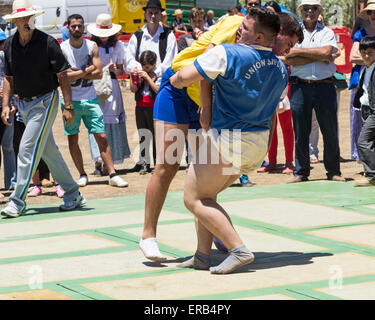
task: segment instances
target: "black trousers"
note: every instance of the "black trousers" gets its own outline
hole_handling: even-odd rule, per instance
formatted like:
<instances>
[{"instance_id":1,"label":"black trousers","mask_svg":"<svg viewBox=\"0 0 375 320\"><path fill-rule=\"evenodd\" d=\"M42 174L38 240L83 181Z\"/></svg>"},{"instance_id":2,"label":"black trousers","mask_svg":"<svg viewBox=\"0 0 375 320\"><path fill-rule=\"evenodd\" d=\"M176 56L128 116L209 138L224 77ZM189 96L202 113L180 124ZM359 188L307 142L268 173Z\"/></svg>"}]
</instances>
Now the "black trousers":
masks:
<instances>
[{"instance_id":1,"label":"black trousers","mask_svg":"<svg viewBox=\"0 0 375 320\"><path fill-rule=\"evenodd\" d=\"M19 151L19 148L23 133L25 129L25 127L24 123L15 120L14 123L14 128L13 145L16 158L17 159ZM41 182L44 179L50 179L50 172L48 167L45 162L41 159L37 168L39 172L39 178Z\"/></svg>"},{"instance_id":2,"label":"black trousers","mask_svg":"<svg viewBox=\"0 0 375 320\"><path fill-rule=\"evenodd\" d=\"M153 111L153 107L141 107L137 106L135 110L136 112L136 123L138 131L139 137L139 143L141 148L140 153L140 158L139 163L146 162L144 163L150 164L151 162L149 151L149 149L152 139L153 152L153 156L154 166L156 163L156 152L155 135L154 128Z\"/></svg>"},{"instance_id":3,"label":"black trousers","mask_svg":"<svg viewBox=\"0 0 375 320\"><path fill-rule=\"evenodd\" d=\"M360 156L364 169L367 178L371 180L375 180L375 111L371 110L369 106L363 105L361 109L363 124L358 140L358 149Z\"/></svg>"}]
</instances>

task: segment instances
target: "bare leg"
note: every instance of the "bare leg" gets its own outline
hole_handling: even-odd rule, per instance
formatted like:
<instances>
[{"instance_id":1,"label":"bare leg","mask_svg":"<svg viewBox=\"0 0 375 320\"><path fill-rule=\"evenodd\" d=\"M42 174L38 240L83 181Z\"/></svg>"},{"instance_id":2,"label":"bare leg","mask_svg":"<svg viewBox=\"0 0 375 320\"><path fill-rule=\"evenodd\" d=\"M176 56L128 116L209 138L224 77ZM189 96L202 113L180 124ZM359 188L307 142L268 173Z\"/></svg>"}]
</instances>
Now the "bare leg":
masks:
<instances>
[{"instance_id":1,"label":"bare leg","mask_svg":"<svg viewBox=\"0 0 375 320\"><path fill-rule=\"evenodd\" d=\"M100 154L103 161L108 171L109 176L110 175L114 173L115 173L114 163L113 162L111 150L105 133L94 133L94 136L99 148Z\"/></svg>"},{"instance_id":2,"label":"bare leg","mask_svg":"<svg viewBox=\"0 0 375 320\"><path fill-rule=\"evenodd\" d=\"M254 257L250 251L246 248L233 226L225 210L217 203L216 198L218 193L237 179L239 175L223 175L223 170L231 165L226 165L221 162L217 165L211 163L210 158L207 164L194 164L189 170L186 180L184 195L185 205L199 220L197 229L198 243L197 253L209 256L212 244L212 236L208 237L210 233L222 241L229 250L229 255L219 266L209 269L213 273L228 273L245 264L252 262Z\"/></svg>"},{"instance_id":3,"label":"bare leg","mask_svg":"<svg viewBox=\"0 0 375 320\"><path fill-rule=\"evenodd\" d=\"M140 246L146 257L152 260L166 260L160 253L155 240L158 220L170 185L179 168L185 144L185 138L187 134L188 125L184 125L165 123L159 121L155 121L155 131L157 155L157 162L154 173L149 181L146 192L145 211L144 225L142 239ZM151 238L153 242L150 247L142 246L143 242Z\"/></svg>"},{"instance_id":4,"label":"bare leg","mask_svg":"<svg viewBox=\"0 0 375 320\"><path fill-rule=\"evenodd\" d=\"M73 134L75 135L69 135L68 138L69 150L73 161L80 175L80 176L84 174L85 174L85 170L84 170L82 154L79 145L78 140L79 142L79 138L78 134Z\"/></svg>"}]
</instances>

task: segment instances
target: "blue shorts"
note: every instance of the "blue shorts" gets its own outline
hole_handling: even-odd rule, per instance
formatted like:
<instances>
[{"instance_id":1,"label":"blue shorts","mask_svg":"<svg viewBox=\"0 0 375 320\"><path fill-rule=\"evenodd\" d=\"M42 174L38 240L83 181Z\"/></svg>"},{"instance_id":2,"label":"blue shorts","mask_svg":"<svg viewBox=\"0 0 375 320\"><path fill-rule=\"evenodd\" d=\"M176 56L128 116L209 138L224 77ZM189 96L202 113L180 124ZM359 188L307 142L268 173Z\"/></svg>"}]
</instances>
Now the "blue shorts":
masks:
<instances>
[{"instance_id":1,"label":"blue shorts","mask_svg":"<svg viewBox=\"0 0 375 320\"><path fill-rule=\"evenodd\" d=\"M199 120L200 116L199 107L196 103L189 98L186 88L178 89L172 86L169 81L170 77L174 75L174 72L169 67L163 75L160 87L155 100L153 119L175 124L188 124L190 129L200 129L201 127Z\"/></svg>"}]
</instances>

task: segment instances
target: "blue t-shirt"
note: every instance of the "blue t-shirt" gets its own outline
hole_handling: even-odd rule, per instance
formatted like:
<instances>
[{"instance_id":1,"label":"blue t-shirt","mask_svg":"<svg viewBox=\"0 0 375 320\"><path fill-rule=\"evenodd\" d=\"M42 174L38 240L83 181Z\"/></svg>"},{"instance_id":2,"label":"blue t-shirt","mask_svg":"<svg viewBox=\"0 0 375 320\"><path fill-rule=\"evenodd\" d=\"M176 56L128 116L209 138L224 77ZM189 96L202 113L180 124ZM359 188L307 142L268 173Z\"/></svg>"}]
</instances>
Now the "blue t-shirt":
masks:
<instances>
[{"instance_id":1,"label":"blue t-shirt","mask_svg":"<svg viewBox=\"0 0 375 320\"><path fill-rule=\"evenodd\" d=\"M214 94L211 127L218 130L228 130L239 129L246 132L251 131L262 131L270 129L271 119L288 83L288 77L286 68L279 58L274 55L269 48L254 46L224 44L215 47L195 60L194 64L200 74L208 81L213 83Z\"/></svg>"},{"instance_id":2,"label":"blue t-shirt","mask_svg":"<svg viewBox=\"0 0 375 320\"><path fill-rule=\"evenodd\" d=\"M363 66L359 65L355 65L352 69L349 85L349 90L356 88L358 86L360 78L360 73ZM360 29L354 34L353 39L353 43L356 42L360 42L363 38L367 36L367 33L365 29Z\"/></svg>"}]
</instances>

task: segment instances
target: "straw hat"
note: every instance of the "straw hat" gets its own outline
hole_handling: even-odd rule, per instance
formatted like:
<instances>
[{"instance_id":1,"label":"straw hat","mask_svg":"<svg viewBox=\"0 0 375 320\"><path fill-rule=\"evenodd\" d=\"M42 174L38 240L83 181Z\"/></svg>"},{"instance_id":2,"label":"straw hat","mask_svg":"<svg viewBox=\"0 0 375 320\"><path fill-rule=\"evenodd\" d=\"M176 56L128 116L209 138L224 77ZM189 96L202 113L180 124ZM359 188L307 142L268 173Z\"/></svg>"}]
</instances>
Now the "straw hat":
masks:
<instances>
[{"instance_id":1,"label":"straw hat","mask_svg":"<svg viewBox=\"0 0 375 320\"><path fill-rule=\"evenodd\" d=\"M318 6L322 9L323 9L321 5L321 1L319 0L301 0L301 2L299 6L298 5L298 9L300 9L304 6L307 5L314 6Z\"/></svg>"},{"instance_id":2,"label":"straw hat","mask_svg":"<svg viewBox=\"0 0 375 320\"><path fill-rule=\"evenodd\" d=\"M183 12L181 9L180 9L176 9L173 15L176 16L184 13Z\"/></svg>"},{"instance_id":3,"label":"straw hat","mask_svg":"<svg viewBox=\"0 0 375 320\"><path fill-rule=\"evenodd\" d=\"M368 0L367 6L362 10L361 11L359 15L359 17L363 19L367 19L368 17L367 11L371 10L375 10L375 2L374 0L370 0L369 2Z\"/></svg>"},{"instance_id":4,"label":"straw hat","mask_svg":"<svg viewBox=\"0 0 375 320\"><path fill-rule=\"evenodd\" d=\"M96 19L96 23L89 24L87 27L87 31L91 34L98 37L109 37L118 33L121 29L121 25L112 23L112 19L111 15L104 13L98 15Z\"/></svg>"},{"instance_id":5,"label":"straw hat","mask_svg":"<svg viewBox=\"0 0 375 320\"><path fill-rule=\"evenodd\" d=\"M3 16L3 19L8 21L14 19L30 16L38 16L44 13L44 11L38 10L32 7L32 6L29 0L15 0L13 3L12 9L12 13L7 15Z\"/></svg>"}]
</instances>

